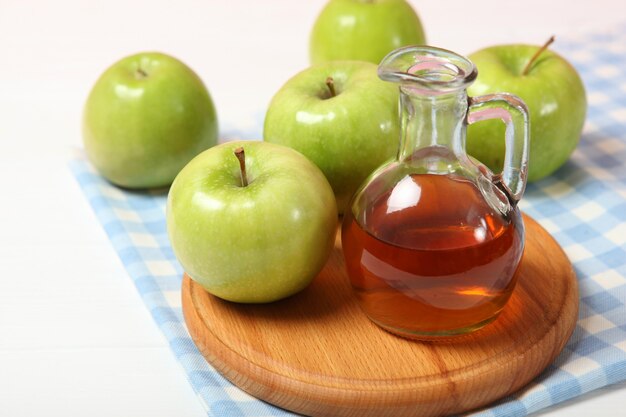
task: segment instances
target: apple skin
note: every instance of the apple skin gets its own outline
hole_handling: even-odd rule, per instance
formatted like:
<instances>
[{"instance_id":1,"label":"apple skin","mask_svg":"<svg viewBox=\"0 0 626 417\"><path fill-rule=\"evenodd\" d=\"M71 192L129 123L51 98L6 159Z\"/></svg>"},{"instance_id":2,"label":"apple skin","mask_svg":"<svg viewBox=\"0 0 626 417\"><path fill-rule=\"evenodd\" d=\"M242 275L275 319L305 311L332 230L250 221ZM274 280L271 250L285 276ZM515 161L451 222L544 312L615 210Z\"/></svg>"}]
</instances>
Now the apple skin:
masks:
<instances>
[{"instance_id":1,"label":"apple skin","mask_svg":"<svg viewBox=\"0 0 626 417\"><path fill-rule=\"evenodd\" d=\"M311 67L294 76L274 96L269 106L264 123L264 141L288 146L302 153L320 168L333 188L339 210L342 214L352 195L370 173L397 153L400 134L398 112L398 86L380 80L377 75L377 65L359 61L333 61ZM331 97L326 82L327 77L333 78L337 96Z\"/></svg>"},{"instance_id":2,"label":"apple skin","mask_svg":"<svg viewBox=\"0 0 626 417\"><path fill-rule=\"evenodd\" d=\"M419 17L409 3L404 0L330 0L318 17L311 32L309 49L311 64L334 60L363 60L377 64L391 51L403 46L425 44L425 35Z\"/></svg>"},{"instance_id":3,"label":"apple skin","mask_svg":"<svg viewBox=\"0 0 626 417\"><path fill-rule=\"evenodd\" d=\"M218 126L214 105L206 88L198 76L187 66L173 57L159 53L141 53L121 59L103 73L91 90L84 108L83 121L83 139L86 152L90 160L99 172L112 183L129 188L152 188L170 185L177 174L194 156L217 143Z\"/></svg>"},{"instance_id":4,"label":"apple skin","mask_svg":"<svg viewBox=\"0 0 626 417\"><path fill-rule=\"evenodd\" d=\"M261 303L274 301L291 295L305 288L321 270L328 258L334 245L337 223L337 209L332 190L322 172L304 156L289 148L263 142L240 141L223 143L198 155L178 174L169 192L167 204L167 229L174 252L187 274L212 294L226 300L244 303ZM240 169L234 150L240 146L244 148L249 185L242 187Z\"/></svg>"},{"instance_id":5,"label":"apple skin","mask_svg":"<svg viewBox=\"0 0 626 417\"><path fill-rule=\"evenodd\" d=\"M585 91L582 81L575 68L562 57L549 50L544 51L533 64L527 75L522 75L523 69L540 47L528 45L500 45L478 51L468 56L478 67L478 77L468 91L472 97L497 92L505 92L517 95L526 103L530 112L530 141L528 181L537 181L551 174L565 163L579 142L585 119L587 106ZM501 172L504 156L504 124L499 121L485 121L468 126L467 152L487 165L495 172Z\"/></svg>"}]
</instances>

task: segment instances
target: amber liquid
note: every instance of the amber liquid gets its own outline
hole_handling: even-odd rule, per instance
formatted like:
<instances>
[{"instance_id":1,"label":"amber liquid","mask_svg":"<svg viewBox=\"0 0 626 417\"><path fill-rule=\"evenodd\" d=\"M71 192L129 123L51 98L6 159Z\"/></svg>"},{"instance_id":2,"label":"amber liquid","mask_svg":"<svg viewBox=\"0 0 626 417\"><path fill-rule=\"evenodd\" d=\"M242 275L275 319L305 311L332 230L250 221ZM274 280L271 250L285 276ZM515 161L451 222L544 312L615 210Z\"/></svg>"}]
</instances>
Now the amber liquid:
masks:
<instances>
[{"instance_id":1,"label":"amber liquid","mask_svg":"<svg viewBox=\"0 0 626 417\"><path fill-rule=\"evenodd\" d=\"M343 223L342 242L348 273L362 308L372 320L387 330L408 337L423 339L467 333L483 326L496 318L512 293L516 279L516 273L523 250L523 225L517 208L504 216L487 204L477 187L467 180L440 175L425 174L406 177L388 192L375 199L361 218L363 225L354 218L353 213L347 213Z\"/></svg>"}]
</instances>

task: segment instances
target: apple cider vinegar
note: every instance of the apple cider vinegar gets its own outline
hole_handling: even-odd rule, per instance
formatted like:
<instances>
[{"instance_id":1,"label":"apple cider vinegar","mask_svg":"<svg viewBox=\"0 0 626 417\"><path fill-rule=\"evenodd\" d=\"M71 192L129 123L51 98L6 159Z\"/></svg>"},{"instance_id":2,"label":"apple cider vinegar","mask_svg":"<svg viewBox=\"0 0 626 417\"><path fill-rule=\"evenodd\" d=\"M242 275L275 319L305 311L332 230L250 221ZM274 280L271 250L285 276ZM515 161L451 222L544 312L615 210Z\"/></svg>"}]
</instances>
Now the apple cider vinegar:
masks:
<instances>
[{"instance_id":1,"label":"apple cider vinegar","mask_svg":"<svg viewBox=\"0 0 626 417\"><path fill-rule=\"evenodd\" d=\"M342 231L343 249L349 276L361 306L370 319L388 330L408 337L425 338L434 335L442 336L463 333L485 325L496 317L510 297L516 281L516 272L523 249L523 229L515 216L504 218L485 202L479 190L472 182L443 175L408 175L394 188L373 201L366 211L367 226L363 227L350 212L346 213ZM400 194L405 201L412 199L415 203L398 208L397 198Z\"/></svg>"},{"instance_id":2,"label":"apple cider vinegar","mask_svg":"<svg viewBox=\"0 0 626 417\"><path fill-rule=\"evenodd\" d=\"M378 68L379 78L399 85L400 142L396 158L384 164L368 176L353 196L344 216L342 227L342 242L347 271L360 306L372 321L386 330L407 338L435 340L470 333L495 320L513 293L524 246L524 224L518 204L524 192L528 170L529 122L528 108L519 97L502 93L473 97L467 96L467 87L477 78L477 68L468 59L451 51L427 46L410 46L395 50L385 57ZM502 173L495 174L466 152L466 125L488 119L500 119L506 126Z\"/></svg>"}]
</instances>

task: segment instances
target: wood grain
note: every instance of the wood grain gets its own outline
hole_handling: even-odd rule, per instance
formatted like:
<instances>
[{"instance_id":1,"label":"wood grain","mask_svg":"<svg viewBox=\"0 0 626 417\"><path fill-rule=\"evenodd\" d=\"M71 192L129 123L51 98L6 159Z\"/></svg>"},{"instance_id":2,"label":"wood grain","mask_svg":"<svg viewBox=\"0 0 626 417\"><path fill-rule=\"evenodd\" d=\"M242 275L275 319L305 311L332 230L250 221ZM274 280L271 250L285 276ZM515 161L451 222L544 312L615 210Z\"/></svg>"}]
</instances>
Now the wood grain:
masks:
<instances>
[{"instance_id":1,"label":"wood grain","mask_svg":"<svg viewBox=\"0 0 626 417\"><path fill-rule=\"evenodd\" d=\"M541 372L560 352L574 329L578 310L578 291L576 278L569 260L554 239L532 219L525 215L526 245L516 288L507 306L496 321L475 333L441 343L409 341L389 334L370 322L360 310L354 298L345 272L339 239L328 263L311 285L301 293L282 301L264 305L243 305L227 302L212 296L185 276L182 293L184 314L191 336L207 360L230 381L255 397L299 413L312 416L378 417L441 416L466 411L488 404L521 388Z\"/></svg>"}]
</instances>

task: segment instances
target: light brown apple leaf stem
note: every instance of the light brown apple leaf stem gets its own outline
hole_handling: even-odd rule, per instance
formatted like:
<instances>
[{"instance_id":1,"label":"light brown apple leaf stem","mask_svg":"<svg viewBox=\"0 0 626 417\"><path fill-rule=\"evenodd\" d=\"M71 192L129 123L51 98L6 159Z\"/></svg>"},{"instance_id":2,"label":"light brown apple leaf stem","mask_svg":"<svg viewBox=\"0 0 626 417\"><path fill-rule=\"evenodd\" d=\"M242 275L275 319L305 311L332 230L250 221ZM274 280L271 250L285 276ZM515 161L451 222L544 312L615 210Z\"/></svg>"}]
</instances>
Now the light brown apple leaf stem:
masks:
<instances>
[{"instance_id":1,"label":"light brown apple leaf stem","mask_svg":"<svg viewBox=\"0 0 626 417\"><path fill-rule=\"evenodd\" d=\"M234 150L234 153L238 160L240 165L242 187L246 187L248 184L247 173L246 175L245 153L243 147L239 147Z\"/></svg>"},{"instance_id":2,"label":"light brown apple leaf stem","mask_svg":"<svg viewBox=\"0 0 626 417\"><path fill-rule=\"evenodd\" d=\"M544 51L555 41L555 37L553 34L544 45L534 54L526 65L522 73L523 76L527 75L530 70L533 64L536 60L541 54Z\"/></svg>"},{"instance_id":3,"label":"light brown apple leaf stem","mask_svg":"<svg viewBox=\"0 0 626 417\"><path fill-rule=\"evenodd\" d=\"M329 76L326 80L326 84L330 92L331 98L336 96L336 91L334 86L334 82L333 78Z\"/></svg>"}]
</instances>

